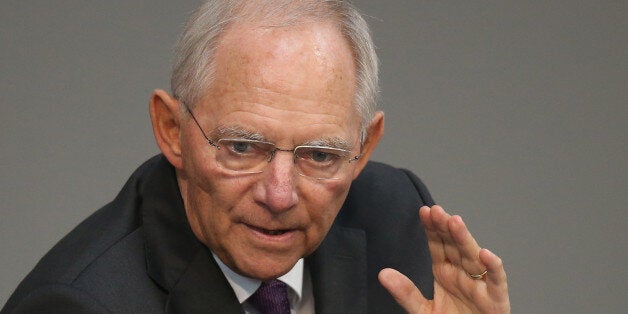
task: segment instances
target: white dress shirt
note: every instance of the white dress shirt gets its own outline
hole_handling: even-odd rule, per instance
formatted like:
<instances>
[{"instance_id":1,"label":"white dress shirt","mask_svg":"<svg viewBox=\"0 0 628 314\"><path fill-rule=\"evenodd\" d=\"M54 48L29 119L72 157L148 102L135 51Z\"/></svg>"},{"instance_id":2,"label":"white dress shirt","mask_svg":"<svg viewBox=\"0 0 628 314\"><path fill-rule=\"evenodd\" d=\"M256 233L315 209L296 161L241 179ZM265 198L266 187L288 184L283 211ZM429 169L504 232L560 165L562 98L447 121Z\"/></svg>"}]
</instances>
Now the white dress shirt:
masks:
<instances>
[{"instance_id":1,"label":"white dress shirt","mask_svg":"<svg viewBox=\"0 0 628 314\"><path fill-rule=\"evenodd\" d=\"M288 297L290 302L291 314L315 314L314 301L311 280L309 273L305 267L303 258L301 258L289 272L277 279L285 283L288 287ZM247 300L260 286L262 282L259 280L243 276L233 271L227 266L212 252L213 256L232 288L238 300L247 314L260 314Z\"/></svg>"}]
</instances>

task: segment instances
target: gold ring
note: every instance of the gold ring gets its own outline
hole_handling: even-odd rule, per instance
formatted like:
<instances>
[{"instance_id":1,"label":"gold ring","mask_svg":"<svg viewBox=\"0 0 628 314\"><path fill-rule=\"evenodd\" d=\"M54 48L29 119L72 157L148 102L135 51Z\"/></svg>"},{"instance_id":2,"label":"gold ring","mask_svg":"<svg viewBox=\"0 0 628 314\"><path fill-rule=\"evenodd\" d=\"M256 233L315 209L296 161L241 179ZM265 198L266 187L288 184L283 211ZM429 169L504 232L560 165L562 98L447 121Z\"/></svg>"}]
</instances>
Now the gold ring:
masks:
<instances>
[{"instance_id":1,"label":"gold ring","mask_svg":"<svg viewBox=\"0 0 628 314\"><path fill-rule=\"evenodd\" d=\"M470 277L471 278L475 280L483 279L487 273L489 271L487 270L486 270L480 274L475 274L467 273Z\"/></svg>"}]
</instances>

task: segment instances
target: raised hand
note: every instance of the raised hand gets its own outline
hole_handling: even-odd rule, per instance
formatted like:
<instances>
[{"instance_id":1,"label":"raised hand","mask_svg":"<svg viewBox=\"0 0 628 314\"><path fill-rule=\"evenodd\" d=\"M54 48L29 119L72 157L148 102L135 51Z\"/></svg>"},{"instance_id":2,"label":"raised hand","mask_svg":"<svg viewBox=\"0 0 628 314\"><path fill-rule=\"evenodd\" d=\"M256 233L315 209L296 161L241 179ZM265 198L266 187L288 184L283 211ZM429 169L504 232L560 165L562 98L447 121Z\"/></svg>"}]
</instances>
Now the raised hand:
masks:
<instances>
[{"instance_id":1,"label":"raised hand","mask_svg":"<svg viewBox=\"0 0 628 314\"><path fill-rule=\"evenodd\" d=\"M419 214L428 236L428 243L432 259L432 267L434 275L434 300L427 300L413 283L404 275L393 269L385 269L380 272L379 279L382 284L408 313L510 313L510 307L506 275L501 259L487 249L481 249L468 230L461 217L456 215L452 216L445 212L441 206L425 207L420 208Z\"/></svg>"}]
</instances>

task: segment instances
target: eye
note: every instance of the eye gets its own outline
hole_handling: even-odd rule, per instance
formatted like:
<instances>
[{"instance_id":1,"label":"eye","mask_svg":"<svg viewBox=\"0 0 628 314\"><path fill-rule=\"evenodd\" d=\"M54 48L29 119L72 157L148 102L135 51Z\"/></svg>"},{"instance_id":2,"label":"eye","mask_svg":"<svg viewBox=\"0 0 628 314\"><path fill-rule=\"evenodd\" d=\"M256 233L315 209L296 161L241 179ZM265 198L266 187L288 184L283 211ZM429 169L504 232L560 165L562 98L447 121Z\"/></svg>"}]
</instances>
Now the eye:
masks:
<instances>
[{"instance_id":1,"label":"eye","mask_svg":"<svg viewBox=\"0 0 628 314\"><path fill-rule=\"evenodd\" d=\"M324 162L332 160L338 158L338 155L331 153L319 150L314 150L312 151L311 152L310 157L313 161L320 162Z\"/></svg>"},{"instance_id":2,"label":"eye","mask_svg":"<svg viewBox=\"0 0 628 314\"><path fill-rule=\"evenodd\" d=\"M244 153L248 151L251 146L251 143L246 142L242 142L232 141L230 147L232 151L239 153Z\"/></svg>"},{"instance_id":3,"label":"eye","mask_svg":"<svg viewBox=\"0 0 628 314\"><path fill-rule=\"evenodd\" d=\"M342 158L341 151L334 149L330 148L318 147L303 147L298 150L298 158L303 159L316 164L320 166L323 165L328 165L334 163Z\"/></svg>"},{"instance_id":4,"label":"eye","mask_svg":"<svg viewBox=\"0 0 628 314\"><path fill-rule=\"evenodd\" d=\"M218 142L226 149L226 151L233 155L243 156L246 155L254 155L259 153L264 150L263 145L254 141L247 140L229 139L222 139Z\"/></svg>"}]
</instances>

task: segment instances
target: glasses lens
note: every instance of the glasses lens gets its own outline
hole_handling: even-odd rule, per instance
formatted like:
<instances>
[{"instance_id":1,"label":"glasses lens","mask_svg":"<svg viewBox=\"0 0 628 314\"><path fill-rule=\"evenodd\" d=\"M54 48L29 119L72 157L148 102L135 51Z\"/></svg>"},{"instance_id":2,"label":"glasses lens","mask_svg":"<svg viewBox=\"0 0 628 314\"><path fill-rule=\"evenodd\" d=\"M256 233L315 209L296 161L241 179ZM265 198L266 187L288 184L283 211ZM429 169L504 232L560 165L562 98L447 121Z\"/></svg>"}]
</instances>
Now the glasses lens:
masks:
<instances>
[{"instance_id":1,"label":"glasses lens","mask_svg":"<svg viewBox=\"0 0 628 314\"><path fill-rule=\"evenodd\" d=\"M349 152L345 150L325 147L305 146L300 146L295 149L295 160L298 168L303 175L320 179L334 179L341 174L343 168L348 164L347 159Z\"/></svg>"},{"instance_id":2,"label":"glasses lens","mask_svg":"<svg viewBox=\"0 0 628 314\"><path fill-rule=\"evenodd\" d=\"M268 161L269 157L269 153L273 148L273 144L258 141L242 139L222 139L218 141L218 146L216 158L218 165L225 169L239 172L250 173L261 172Z\"/></svg>"}]
</instances>

